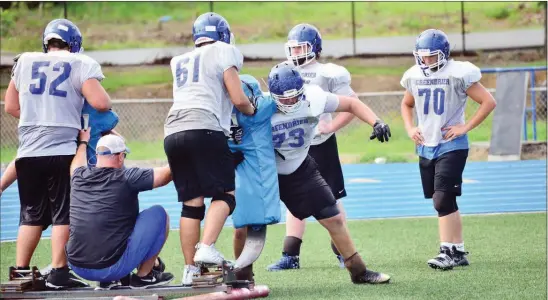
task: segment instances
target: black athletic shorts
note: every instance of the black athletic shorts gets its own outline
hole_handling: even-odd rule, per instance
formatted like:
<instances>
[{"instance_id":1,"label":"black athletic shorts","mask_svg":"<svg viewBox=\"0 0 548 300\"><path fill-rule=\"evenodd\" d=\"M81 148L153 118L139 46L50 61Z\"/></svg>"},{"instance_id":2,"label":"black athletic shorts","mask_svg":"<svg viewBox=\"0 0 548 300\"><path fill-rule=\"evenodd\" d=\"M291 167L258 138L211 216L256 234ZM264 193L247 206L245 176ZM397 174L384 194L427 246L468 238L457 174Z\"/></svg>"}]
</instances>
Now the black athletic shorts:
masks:
<instances>
[{"instance_id":1,"label":"black athletic shorts","mask_svg":"<svg viewBox=\"0 0 548 300\"><path fill-rule=\"evenodd\" d=\"M164 148L172 174L173 181L177 190L179 202L184 202L201 196L208 197L212 197L235 190L235 179L234 160L233 155L228 146L227 138L221 131L203 130L189 130L175 133L166 137L164 141Z\"/></svg>"},{"instance_id":2,"label":"black athletic shorts","mask_svg":"<svg viewBox=\"0 0 548 300\"><path fill-rule=\"evenodd\" d=\"M420 156L419 165L423 189L425 198L432 198L434 191L452 192L457 196L461 196L462 192L462 176L468 155L468 149L458 150L445 153L438 157L431 160L421 157Z\"/></svg>"},{"instance_id":3,"label":"black athletic shorts","mask_svg":"<svg viewBox=\"0 0 548 300\"><path fill-rule=\"evenodd\" d=\"M344 183L344 178L338 152L337 143L335 133L331 137L321 144L317 145L312 145L309 150L309 154L316 162L320 173L330 187L336 200L347 196Z\"/></svg>"},{"instance_id":4,"label":"black athletic shorts","mask_svg":"<svg viewBox=\"0 0 548 300\"><path fill-rule=\"evenodd\" d=\"M323 219L335 216L322 214L320 218L320 211L325 208L331 206L336 205L336 200L329 186L319 172L316 163L312 157L308 156L297 170L291 174L287 175L278 175L279 185L280 197L292 215L301 220L313 216L317 219Z\"/></svg>"},{"instance_id":5,"label":"black athletic shorts","mask_svg":"<svg viewBox=\"0 0 548 300\"><path fill-rule=\"evenodd\" d=\"M43 226L44 231L50 225L69 225L70 199L70 168L74 155L63 155L60 156L27 157L16 159L15 164L20 202L20 225Z\"/></svg>"}]
</instances>

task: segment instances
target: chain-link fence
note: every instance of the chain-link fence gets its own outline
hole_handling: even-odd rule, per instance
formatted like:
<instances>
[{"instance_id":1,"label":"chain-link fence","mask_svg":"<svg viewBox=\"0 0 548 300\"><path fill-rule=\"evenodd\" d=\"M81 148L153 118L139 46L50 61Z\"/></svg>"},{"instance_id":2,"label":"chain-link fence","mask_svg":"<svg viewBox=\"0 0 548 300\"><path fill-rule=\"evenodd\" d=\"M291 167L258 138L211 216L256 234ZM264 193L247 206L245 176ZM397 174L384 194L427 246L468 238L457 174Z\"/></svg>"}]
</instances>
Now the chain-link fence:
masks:
<instances>
[{"instance_id":1,"label":"chain-link fence","mask_svg":"<svg viewBox=\"0 0 548 300\"><path fill-rule=\"evenodd\" d=\"M404 92L397 92L359 93L360 99L373 109L377 114L391 126L393 138L389 143L395 146L388 147L384 144L367 142L371 127L362 123L357 118L337 134L339 145L339 152L363 156L364 151L371 156L393 155L407 161L413 154L413 146L410 142L405 131L400 115L400 104ZM113 109L118 113L120 120L116 130L122 134L133 148L132 159L160 159L164 157L163 150L163 126L165 118L172 103L172 99L137 99L135 100L113 100ZM546 141L547 99L546 85L529 89L527 107L532 108L531 95L537 99L534 103L536 114L530 111L526 114L528 139L533 141L533 129L536 128L536 139ZM18 144L17 131L17 120L5 113L2 104L0 137L3 152L13 153ZM490 141L492 123L492 114L483 123L469 133L471 143ZM472 101L468 101L466 113L468 118L477 110L478 104ZM490 89L491 93L496 94L495 89Z\"/></svg>"}]
</instances>

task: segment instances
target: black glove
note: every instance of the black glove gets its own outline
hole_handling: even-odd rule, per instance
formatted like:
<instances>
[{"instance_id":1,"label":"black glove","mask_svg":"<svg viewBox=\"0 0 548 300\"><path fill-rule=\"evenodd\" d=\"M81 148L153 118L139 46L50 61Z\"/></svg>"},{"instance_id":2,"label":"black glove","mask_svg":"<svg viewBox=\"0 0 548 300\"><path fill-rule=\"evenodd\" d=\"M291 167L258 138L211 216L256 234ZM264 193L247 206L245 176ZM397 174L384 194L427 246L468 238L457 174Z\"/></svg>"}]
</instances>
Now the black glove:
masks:
<instances>
[{"instance_id":1,"label":"black glove","mask_svg":"<svg viewBox=\"0 0 548 300\"><path fill-rule=\"evenodd\" d=\"M242 140L243 132L243 128L239 126L231 126L230 129L230 139L236 144L240 144Z\"/></svg>"},{"instance_id":2,"label":"black glove","mask_svg":"<svg viewBox=\"0 0 548 300\"><path fill-rule=\"evenodd\" d=\"M239 164L244 161L244 156L242 152L238 151L233 153L234 161L234 169L236 169Z\"/></svg>"},{"instance_id":3,"label":"black glove","mask_svg":"<svg viewBox=\"0 0 548 300\"><path fill-rule=\"evenodd\" d=\"M248 96L248 98L250 102L254 108L254 113L251 115L254 116L257 112L257 105L258 105L257 101L258 95L255 95L253 89L250 84L244 81L240 81L248 88L249 92L250 95L251 93L251 97ZM247 95L249 94L247 93L245 93L245 91L243 92Z\"/></svg>"},{"instance_id":4,"label":"black glove","mask_svg":"<svg viewBox=\"0 0 548 300\"><path fill-rule=\"evenodd\" d=\"M377 120L373 126L373 131L370 137L370 140L377 138L380 142L389 141L389 137L391 137L391 134L389 126L382 121L381 120Z\"/></svg>"}]
</instances>

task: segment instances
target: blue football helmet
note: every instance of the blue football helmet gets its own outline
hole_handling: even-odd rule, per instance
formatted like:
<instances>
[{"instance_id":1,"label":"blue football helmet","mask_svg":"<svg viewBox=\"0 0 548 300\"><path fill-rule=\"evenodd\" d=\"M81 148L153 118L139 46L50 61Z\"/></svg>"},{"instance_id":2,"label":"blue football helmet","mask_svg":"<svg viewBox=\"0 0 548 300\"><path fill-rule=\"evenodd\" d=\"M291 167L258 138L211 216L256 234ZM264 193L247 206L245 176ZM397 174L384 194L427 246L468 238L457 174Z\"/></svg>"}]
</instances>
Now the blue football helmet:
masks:
<instances>
[{"instance_id":1,"label":"blue football helmet","mask_svg":"<svg viewBox=\"0 0 548 300\"><path fill-rule=\"evenodd\" d=\"M446 65L450 55L450 46L447 35L440 30L434 29L428 29L420 34L416 39L414 55L416 59L416 63L420 66L426 76L428 76L440 70ZM427 65L422 57L433 56L437 54L437 61Z\"/></svg>"},{"instance_id":2,"label":"blue football helmet","mask_svg":"<svg viewBox=\"0 0 548 300\"><path fill-rule=\"evenodd\" d=\"M235 43L234 35L230 32L230 26L226 19L220 15L212 12L208 12L199 16L195 21L193 25L192 32L193 38L195 45L198 45L206 42L219 41L231 44Z\"/></svg>"},{"instance_id":3,"label":"blue football helmet","mask_svg":"<svg viewBox=\"0 0 548 300\"><path fill-rule=\"evenodd\" d=\"M298 70L296 70L294 66L287 62L283 62L273 67L270 72L268 79L268 85L270 93L277 105L279 111L288 114L298 111L304 102L304 82ZM292 100L296 97L295 101Z\"/></svg>"},{"instance_id":4,"label":"blue football helmet","mask_svg":"<svg viewBox=\"0 0 548 300\"><path fill-rule=\"evenodd\" d=\"M66 19L55 19L48 24L45 29L43 35L43 50L46 54L48 51L48 41L51 39L58 39L63 41L69 45L69 51L72 53L79 53L83 52L82 42L83 38L81 33L79 29L75 24L70 21Z\"/></svg>"},{"instance_id":5,"label":"blue football helmet","mask_svg":"<svg viewBox=\"0 0 548 300\"><path fill-rule=\"evenodd\" d=\"M318 55L322 50L322 39L320 33L317 28L309 24L299 24L292 28L288 34L287 42L285 45L286 55L289 61L293 62L294 66L300 66L308 64L309 62L318 57ZM292 55L292 49L295 49L296 54Z\"/></svg>"}]
</instances>

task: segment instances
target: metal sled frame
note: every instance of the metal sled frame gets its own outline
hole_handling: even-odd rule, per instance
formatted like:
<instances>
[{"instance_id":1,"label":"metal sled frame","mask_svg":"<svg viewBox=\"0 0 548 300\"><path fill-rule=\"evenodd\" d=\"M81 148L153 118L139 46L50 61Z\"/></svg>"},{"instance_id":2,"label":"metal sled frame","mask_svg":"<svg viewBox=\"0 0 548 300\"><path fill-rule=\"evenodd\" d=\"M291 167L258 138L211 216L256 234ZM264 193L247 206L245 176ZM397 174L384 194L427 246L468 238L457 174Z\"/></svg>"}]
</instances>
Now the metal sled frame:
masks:
<instances>
[{"instance_id":1,"label":"metal sled frame","mask_svg":"<svg viewBox=\"0 0 548 300\"><path fill-rule=\"evenodd\" d=\"M109 299L116 296L138 297L134 299L162 299L165 297L180 294L192 294L197 296L181 298L182 299L249 299L269 296L269 289L265 286L258 286L255 288L254 284L249 282L235 279L234 268L230 262L225 261L220 271L207 274L199 279L196 285L192 287L178 286L161 286L144 289L132 289L128 287L124 287L108 290L97 290L93 287L68 289L69 290L45 290L44 282L44 278L40 276L37 268L33 267L27 278L18 279L11 275L16 271L10 269L10 282L2 284L0 298L5 299Z\"/></svg>"}]
</instances>

